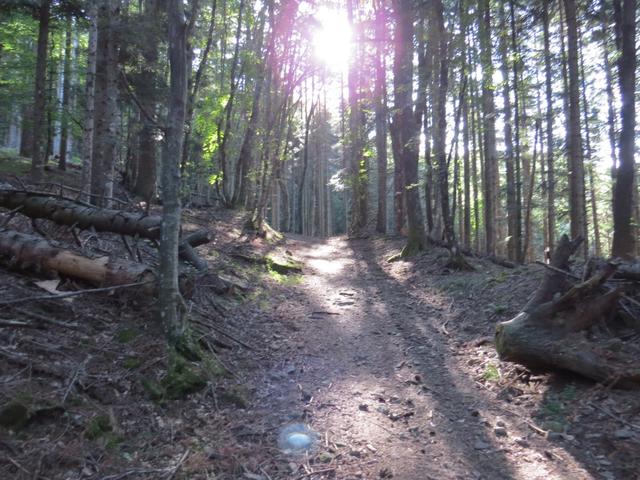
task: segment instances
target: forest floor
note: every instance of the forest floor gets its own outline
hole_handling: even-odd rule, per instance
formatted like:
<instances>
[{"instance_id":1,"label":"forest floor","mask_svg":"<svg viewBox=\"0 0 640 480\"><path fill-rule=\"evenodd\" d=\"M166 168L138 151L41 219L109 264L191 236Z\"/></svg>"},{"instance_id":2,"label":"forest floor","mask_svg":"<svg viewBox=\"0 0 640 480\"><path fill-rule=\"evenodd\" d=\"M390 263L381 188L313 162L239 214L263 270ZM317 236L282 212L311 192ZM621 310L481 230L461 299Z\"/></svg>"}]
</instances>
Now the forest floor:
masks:
<instances>
[{"instance_id":1,"label":"forest floor","mask_svg":"<svg viewBox=\"0 0 640 480\"><path fill-rule=\"evenodd\" d=\"M186 210L184 228L211 228L217 241L198 250L209 261L211 273L197 278L189 304L216 327L211 340L229 374L212 380L208 387L183 399L153 402L144 386L145 380L161 378L167 363L162 334L153 316L153 299L124 293L22 304L21 308L0 308L3 320L44 321L35 328L0 327L0 421L10 405L28 409L26 424L12 430L0 428L0 479L219 479L404 479L637 479L640 468L640 399L636 392L608 389L570 376L532 372L499 361L491 342L495 322L515 316L544 274L537 265L508 269L474 257L475 272L456 273L446 270L447 251L437 248L407 261L389 263L385 260L402 247L402 239L310 239L292 236L276 245L242 231L242 215L228 210ZM0 268L0 290L4 299L42 294L39 276ZM292 423L303 423L316 433L314 447L305 454L287 454L278 448L278 433ZM238 252L256 252L299 260L303 273L284 275L233 256ZM84 234L83 242L97 251L127 256L118 236ZM218 272L237 279L243 287L220 295L212 289ZM72 235L61 227L40 223L51 237L73 243ZM30 232L30 221L16 217L9 227ZM156 260L154 248L142 245L142 258L152 265ZM67 279L60 288L83 288Z\"/></svg>"}]
</instances>

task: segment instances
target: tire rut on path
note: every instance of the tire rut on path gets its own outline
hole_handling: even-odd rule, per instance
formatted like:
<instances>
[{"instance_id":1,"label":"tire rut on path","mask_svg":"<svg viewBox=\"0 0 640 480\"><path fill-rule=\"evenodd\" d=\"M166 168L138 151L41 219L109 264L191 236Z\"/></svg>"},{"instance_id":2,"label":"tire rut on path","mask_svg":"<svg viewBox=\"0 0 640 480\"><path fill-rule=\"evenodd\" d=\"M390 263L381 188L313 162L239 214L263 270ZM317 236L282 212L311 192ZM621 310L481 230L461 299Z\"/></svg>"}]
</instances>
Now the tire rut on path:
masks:
<instances>
[{"instance_id":1,"label":"tire rut on path","mask_svg":"<svg viewBox=\"0 0 640 480\"><path fill-rule=\"evenodd\" d=\"M531 433L514 414L501 406L464 372L458 353L459 342L443 333L442 325L451 316L443 296L424 299L410 294L412 287L390 273L388 265L380 264L371 241L334 239L323 242L294 238L289 248L305 265L305 276L295 300L306 314L294 335L296 344L295 353L288 353L269 374L269 386L261 395L271 397L279 422L303 417L322 436L316 452L326 464L327 473L312 478L331 478L460 479L492 479L593 478L567 456L546 450L529 437Z\"/></svg>"}]
</instances>

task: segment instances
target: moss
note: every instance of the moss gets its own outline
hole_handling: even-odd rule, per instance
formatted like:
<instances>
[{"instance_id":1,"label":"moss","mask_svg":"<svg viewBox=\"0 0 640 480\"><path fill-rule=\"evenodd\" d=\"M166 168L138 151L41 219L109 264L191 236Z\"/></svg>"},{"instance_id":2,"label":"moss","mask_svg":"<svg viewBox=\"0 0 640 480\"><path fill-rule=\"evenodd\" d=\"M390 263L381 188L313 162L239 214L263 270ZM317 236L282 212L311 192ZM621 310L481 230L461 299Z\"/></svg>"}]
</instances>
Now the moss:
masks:
<instances>
[{"instance_id":1,"label":"moss","mask_svg":"<svg viewBox=\"0 0 640 480\"><path fill-rule=\"evenodd\" d=\"M114 336L114 340L119 343L124 344L128 343L135 339L140 333L138 330L125 328L118 331Z\"/></svg>"},{"instance_id":2,"label":"moss","mask_svg":"<svg viewBox=\"0 0 640 480\"><path fill-rule=\"evenodd\" d=\"M240 385L236 385L229 388L220 393L219 397L221 401L231 404L239 408L244 409L248 408L250 404L248 400L248 392L245 387Z\"/></svg>"},{"instance_id":3,"label":"moss","mask_svg":"<svg viewBox=\"0 0 640 480\"><path fill-rule=\"evenodd\" d=\"M265 257L267 268L270 272L275 272L282 275L286 275L292 273L302 273L302 263L289 259L284 259L276 257L269 255Z\"/></svg>"},{"instance_id":4,"label":"moss","mask_svg":"<svg viewBox=\"0 0 640 480\"><path fill-rule=\"evenodd\" d=\"M149 396L153 401L161 403L164 399L165 395L165 390L160 384L153 380L145 378L141 382L143 387Z\"/></svg>"},{"instance_id":5,"label":"moss","mask_svg":"<svg viewBox=\"0 0 640 480\"><path fill-rule=\"evenodd\" d=\"M96 440L104 435L109 432L113 432L113 427L111 423L110 419L108 415L98 415L93 417L86 429L84 434L87 439L92 440Z\"/></svg>"},{"instance_id":6,"label":"moss","mask_svg":"<svg viewBox=\"0 0 640 480\"><path fill-rule=\"evenodd\" d=\"M132 356L125 358L122 362L122 366L127 369L132 370L130 369L135 369L141 366L142 362L140 358L133 356Z\"/></svg>"},{"instance_id":7,"label":"moss","mask_svg":"<svg viewBox=\"0 0 640 480\"><path fill-rule=\"evenodd\" d=\"M169 368L166 376L162 379L161 384L164 389L167 398L172 399L177 399L198 391L205 387L208 379L202 369L190 363L181 355L175 351L170 353L169 364Z\"/></svg>"},{"instance_id":8,"label":"moss","mask_svg":"<svg viewBox=\"0 0 640 480\"><path fill-rule=\"evenodd\" d=\"M497 382L500 380L500 373L498 369L495 364L491 363L489 363L486 367L484 372L482 376L484 380L488 381Z\"/></svg>"}]
</instances>

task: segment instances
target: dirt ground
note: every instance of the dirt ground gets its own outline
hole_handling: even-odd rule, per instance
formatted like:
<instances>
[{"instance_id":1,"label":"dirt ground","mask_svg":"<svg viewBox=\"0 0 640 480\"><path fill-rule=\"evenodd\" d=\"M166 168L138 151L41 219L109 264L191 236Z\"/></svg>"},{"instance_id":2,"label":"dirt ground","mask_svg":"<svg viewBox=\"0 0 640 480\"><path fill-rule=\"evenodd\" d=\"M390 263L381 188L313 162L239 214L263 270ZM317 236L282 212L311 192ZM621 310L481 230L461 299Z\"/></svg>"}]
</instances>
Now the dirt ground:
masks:
<instances>
[{"instance_id":1,"label":"dirt ground","mask_svg":"<svg viewBox=\"0 0 640 480\"><path fill-rule=\"evenodd\" d=\"M517 313L544 273L534 266L508 269L474 258L475 273L456 273L445 270L446 251L436 248L407 262L387 263L386 258L400 249L401 239L348 240L343 238L323 240L290 237L280 247L242 235L240 219L229 212L186 212L193 227L211 225L217 241L200 252L209 260L212 271L236 276L250 287L220 295L211 290L211 274L198 278L191 303L216 329L211 338L220 361L230 373L185 399L154 403L143 386L145 379L161 377L166 365L162 336L153 316L153 300L124 294L29 305L28 311L0 308L2 318L33 318L35 312L57 322L42 328L0 328L0 406L19 401L30 406L29 424L15 431L0 428L0 479L246 479L250 480L321 479L632 479L640 478L640 399L636 392L612 390L569 376L528 371L499 361L491 342L495 323ZM230 254L239 246L264 253L271 251L303 262L303 275L285 275L236 259ZM313 448L305 454L287 455L277 447L278 432L292 423L303 423L318 434ZM0 288L5 299L35 293L37 277L0 269ZM116 249L116 239L106 239L99 245L103 250Z\"/></svg>"}]
</instances>

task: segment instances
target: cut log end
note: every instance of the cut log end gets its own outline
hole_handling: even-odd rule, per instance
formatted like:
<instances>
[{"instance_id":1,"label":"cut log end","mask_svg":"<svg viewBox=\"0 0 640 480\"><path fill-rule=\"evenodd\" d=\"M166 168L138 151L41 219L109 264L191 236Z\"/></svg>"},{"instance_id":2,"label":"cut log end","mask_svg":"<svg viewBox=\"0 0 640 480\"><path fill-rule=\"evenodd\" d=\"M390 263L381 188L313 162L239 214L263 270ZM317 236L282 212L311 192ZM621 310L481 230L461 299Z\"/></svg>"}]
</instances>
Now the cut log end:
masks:
<instances>
[{"instance_id":1,"label":"cut log end","mask_svg":"<svg viewBox=\"0 0 640 480\"><path fill-rule=\"evenodd\" d=\"M589 279L572 287L567 280L569 259L581 243L579 239L571 241L564 235L552 257L552 265L532 299L517 316L510 320L497 325L495 333L496 350L502 360L521 364L531 368L567 370L599 382L604 382L627 388L640 388L640 362L637 357L611 351L600 343L588 340L584 332L596 324L612 317L615 313L621 291L604 287L604 283L615 271L615 266L608 264Z\"/></svg>"}]
</instances>

